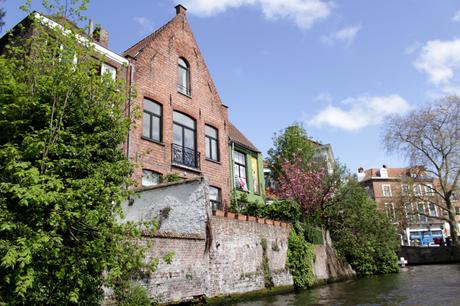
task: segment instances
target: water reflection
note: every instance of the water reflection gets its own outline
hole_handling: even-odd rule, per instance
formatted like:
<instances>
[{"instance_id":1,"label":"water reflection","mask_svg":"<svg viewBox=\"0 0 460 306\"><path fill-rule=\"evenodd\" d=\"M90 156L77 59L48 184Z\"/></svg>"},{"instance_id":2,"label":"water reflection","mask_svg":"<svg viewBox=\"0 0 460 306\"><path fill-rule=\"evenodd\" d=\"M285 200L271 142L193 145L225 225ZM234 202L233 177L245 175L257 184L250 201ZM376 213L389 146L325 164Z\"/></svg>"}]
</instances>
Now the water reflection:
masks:
<instances>
[{"instance_id":1,"label":"water reflection","mask_svg":"<svg viewBox=\"0 0 460 306\"><path fill-rule=\"evenodd\" d=\"M409 267L404 269L398 274L375 276L326 285L314 289L302 291L295 293L266 297L257 300L234 304L240 306L296 305L460 305L460 264L452 264L450 265L436 265Z\"/></svg>"}]
</instances>

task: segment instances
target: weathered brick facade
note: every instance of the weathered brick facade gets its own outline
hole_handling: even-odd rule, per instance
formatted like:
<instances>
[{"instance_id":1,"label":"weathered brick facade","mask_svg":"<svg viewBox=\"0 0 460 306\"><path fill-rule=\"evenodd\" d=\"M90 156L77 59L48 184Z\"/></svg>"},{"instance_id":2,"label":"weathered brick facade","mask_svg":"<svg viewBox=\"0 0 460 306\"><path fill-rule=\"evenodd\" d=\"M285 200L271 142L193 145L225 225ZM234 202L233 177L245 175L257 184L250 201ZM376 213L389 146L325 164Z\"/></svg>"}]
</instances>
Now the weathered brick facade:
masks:
<instances>
[{"instance_id":1,"label":"weathered brick facade","mask_svg":"<svg viewBox=\"0 0 460 306\"><path fill-rule=\"evenodd\" d=\"M137 97L132 101L133 108L138 108L142 113L144 97L152 100L162 106L162 116L161 120L162 130L161 141L151 141L142 137L143 131L142 115L137 121L135 127L130 130L129 158L135 162L137 166L133 177L140 182L143 168L163 174L174 172L185 178L201 175L205 176L211 186L218 187L221 191L223 205L228 205L228 201L230 189L228 155L228 136L227 132L228 118L227 108L221 101L193 35L186 18L185 9L181 6L176 6L177 13L175 17L162 27L133 46L124 53L134 68L134 86L137 92ZM196 149L200 154L198 170L173 165L171 155L173 139L173 111L181 112L194 119L196 123ZM220 158L218 162L208 160L205 156L205 124L212 126L218 130L219 154ZM178 91L178 58L184 58L189 63L191 95L185 95Z\"/></svg>"}]
</instances>

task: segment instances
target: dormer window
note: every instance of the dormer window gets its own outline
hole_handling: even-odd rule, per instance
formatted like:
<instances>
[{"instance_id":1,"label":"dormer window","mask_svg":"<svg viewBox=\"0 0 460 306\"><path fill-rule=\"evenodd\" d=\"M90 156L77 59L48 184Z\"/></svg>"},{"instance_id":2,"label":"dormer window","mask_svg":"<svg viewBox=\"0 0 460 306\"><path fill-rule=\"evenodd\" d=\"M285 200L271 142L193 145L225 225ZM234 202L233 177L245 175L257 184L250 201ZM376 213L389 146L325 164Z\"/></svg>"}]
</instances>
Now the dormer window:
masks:
<instances>
[{"instance_id":1,"label":"dormer window","mask_svg":"<svg viewBox=\"0 0 460 306\"><path fill-rule=\"evenodd\" d=\"M188 63L183 58L179 58L178 63L178 91L183 94L189 96L191 95L190 82L190 67Z\"/></svg>"}]
</instances>

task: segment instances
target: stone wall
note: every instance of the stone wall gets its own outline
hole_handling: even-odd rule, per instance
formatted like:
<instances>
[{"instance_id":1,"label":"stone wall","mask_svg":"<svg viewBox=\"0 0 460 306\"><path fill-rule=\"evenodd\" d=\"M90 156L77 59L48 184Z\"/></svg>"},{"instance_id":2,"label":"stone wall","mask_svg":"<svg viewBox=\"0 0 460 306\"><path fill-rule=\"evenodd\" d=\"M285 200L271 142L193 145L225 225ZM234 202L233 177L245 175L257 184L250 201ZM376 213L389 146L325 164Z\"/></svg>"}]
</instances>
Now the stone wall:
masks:
<instances>
[{"instance_id":1,"label":"stone wall","mask_svg":"<svg viewBox=\"0 0 460 306\"><path fill-rule=\"evenodd\" d=\"M147 256L160 259L157 270L144 278L141 282L149 291L151 296L161 303L185 302L205 297L213 297L244 293L266 288L265 276L270 275L274 286L293 286L293 279L286 266L290 225L286 223L220 211L211 212L209 202L207 181L201 177L183 181L144 189L129 203L125 203L123 208L127 221L143 221L155 219L160 225L158 232L153 236L145 236L144 243L153 242ZM330 237L326 234L324 245L316 246L316 259L314 263L314 271L319 283L351 277L354 275L350 267L338 259L331 245ZM161 259L169 252L174 252L172 263L168 264ZM268 266L263 264L264 259L268 261Z\"/></svg>"},{"instance_id":2,"label":"stone wall","mask_svg":"<svg viewBox=\"0 0 460 306\"><path fill-rule=\"evenodd\" d=\"M124 221L135 221L158 220L158 227L157 236L198 238L202 239L206 239L206 227L211 211L208 204L208 187L203 178L200 177L178 182L144 188L132 197L132 202L123 204Z\"/></svg>"},{"instance_id":3,"label":"stone wall","mask_svg":"<svg viewBox=\"0 0 460 306\"><path fill-rule=\"evenodd\" d=\"M263 255L262 240L266 240L266 255L268 259L270 273L275 286L293 285L292 277L286 268L287 246L287 241L290 230L287 226L278 226L258 223L260 222L233 219L227 215L227 217L213 217L211 221L212 235L212 246L209 253L210 263L210 286L208 292L208 296L224 295L248 292L265 288L263 262Z\"/></svg>"}]
</instances>

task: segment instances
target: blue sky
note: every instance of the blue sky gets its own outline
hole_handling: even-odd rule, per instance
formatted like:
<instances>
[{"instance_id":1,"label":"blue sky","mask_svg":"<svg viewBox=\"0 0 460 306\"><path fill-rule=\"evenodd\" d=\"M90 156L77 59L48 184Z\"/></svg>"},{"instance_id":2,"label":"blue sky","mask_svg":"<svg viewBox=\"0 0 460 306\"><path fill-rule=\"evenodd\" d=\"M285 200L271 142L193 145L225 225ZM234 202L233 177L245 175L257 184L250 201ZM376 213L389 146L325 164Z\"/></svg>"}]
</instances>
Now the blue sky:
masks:
<instances>
[{"instance_id":1,"label":"blue sky","mask_svg":"<svg viewBox=\"0 0 460 306\"><path fill-rule=\"evenodd\" d=\"M303 0L183 0L190 24L224 104L228 105L231 119L253 142L265 154L272 144L273 134L293 122L302 122L312 138L332 145L336 157L354 171L358 167L405 166L403 157L386 155L381 144L381 131L384 117L391 114L401 114L446 95L460 93L460 0L389 0L373 1L365 0L343 1ZM174 5L178 2L171 0L142 0L130 1L92 0L87 15L110 31L110 48L120 53L174 16ZM7 12L3 33L26 15L18 9L19 1L6 0L3 4ZM37 9L40 1L33 1Z\"/></svg>"}]
</instances>

